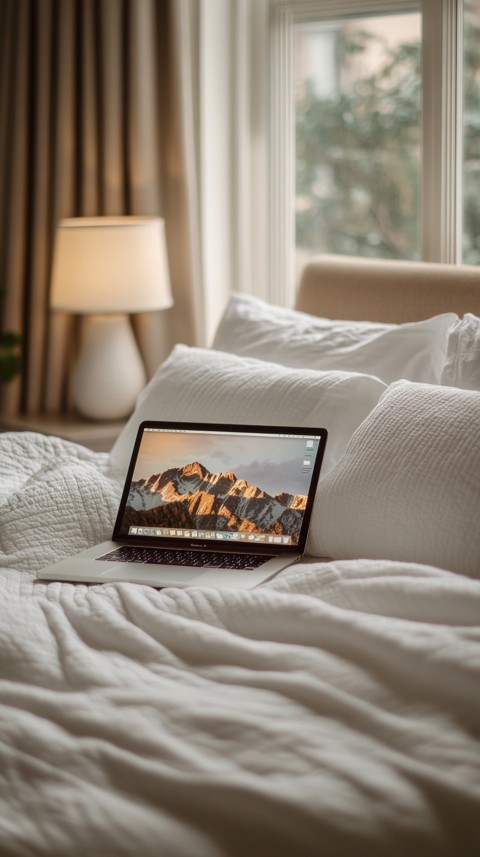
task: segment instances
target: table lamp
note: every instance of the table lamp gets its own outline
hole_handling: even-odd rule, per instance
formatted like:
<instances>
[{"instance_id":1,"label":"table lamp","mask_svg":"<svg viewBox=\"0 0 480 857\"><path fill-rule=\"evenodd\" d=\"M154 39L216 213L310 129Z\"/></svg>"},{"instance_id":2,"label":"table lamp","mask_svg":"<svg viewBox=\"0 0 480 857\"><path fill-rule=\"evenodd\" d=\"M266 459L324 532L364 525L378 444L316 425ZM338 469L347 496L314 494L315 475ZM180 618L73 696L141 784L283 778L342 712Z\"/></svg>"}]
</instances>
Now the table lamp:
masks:
<instances>
[{"instance_id":1,"label":"table lamp","mask_svg":"<svg viewBox=\"0 0 480 857\"><path fill-rule=\"evenodd\" d=\"M72 391L74 404L79 413L91 419L121 419L132 411L138 394L146 382L146 373L127 314L148 312L167 308L172 305L165 236L165 225L163 219L152 217L105 217L62 218L57 228L53 260L50 303L54 310L87 315L80 352L72 375Z\"/></svg>"}]
</instances>

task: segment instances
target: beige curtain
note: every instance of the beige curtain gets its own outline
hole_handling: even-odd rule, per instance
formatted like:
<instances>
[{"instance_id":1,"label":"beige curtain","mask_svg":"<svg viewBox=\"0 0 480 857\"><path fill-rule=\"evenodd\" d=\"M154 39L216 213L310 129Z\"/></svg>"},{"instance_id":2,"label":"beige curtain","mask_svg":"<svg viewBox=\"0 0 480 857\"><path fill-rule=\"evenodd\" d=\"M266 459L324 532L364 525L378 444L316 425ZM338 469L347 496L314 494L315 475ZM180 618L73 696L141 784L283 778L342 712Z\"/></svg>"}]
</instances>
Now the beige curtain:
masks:
<instances>
[{"instance_id":1,"label":"beige curtain","mask_svg":"<svg viewBox=\"0 0 480 857\"><path fill-rule=\"evenodd\" d=\"M197 186L195 47L197 43L196 0L0 0L0 289L4 290L2 327L20 332L23 338L23 372L19 379L0 388L2 413L53 413L69 409L68 378L78 336L78 319L49 312L49 279L55 227L60 217L117 214L159 215L165 218L174 303L172 310L135 317L134 325L150 375L176 341L202 344L204 335Z\"/></svg>"}]
</instances>

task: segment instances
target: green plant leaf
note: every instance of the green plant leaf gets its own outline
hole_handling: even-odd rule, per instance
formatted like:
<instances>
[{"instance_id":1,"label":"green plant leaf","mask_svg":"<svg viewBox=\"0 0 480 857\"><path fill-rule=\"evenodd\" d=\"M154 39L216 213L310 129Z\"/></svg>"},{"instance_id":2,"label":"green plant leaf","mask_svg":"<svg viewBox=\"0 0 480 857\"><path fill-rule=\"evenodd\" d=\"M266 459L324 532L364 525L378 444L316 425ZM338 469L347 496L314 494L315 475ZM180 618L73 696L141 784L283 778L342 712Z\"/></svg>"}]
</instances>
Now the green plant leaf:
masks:
<instances>
[{"instance_id":1,"label":"green plant leaf","mask_svg":"<svg viewBox=\"0 0 480 857\"><path fill-rule=\"evenodd\" d=\"M12 380L21 370L21 338L16 332L8 331L0 334L0 380L8 382Z\"/></svg>"}]
</instances>

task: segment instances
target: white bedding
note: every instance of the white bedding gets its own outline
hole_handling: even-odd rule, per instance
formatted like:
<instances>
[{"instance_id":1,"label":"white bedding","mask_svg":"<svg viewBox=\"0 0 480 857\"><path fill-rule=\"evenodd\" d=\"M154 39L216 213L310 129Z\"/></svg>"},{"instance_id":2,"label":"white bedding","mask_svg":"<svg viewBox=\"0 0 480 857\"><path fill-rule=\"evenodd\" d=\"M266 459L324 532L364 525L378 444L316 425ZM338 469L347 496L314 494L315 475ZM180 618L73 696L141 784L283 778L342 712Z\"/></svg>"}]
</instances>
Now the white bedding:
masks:
<instances>
[{"instance_id":1,"label":"white bedding","mask_svg":"<svg viewBox=\"0 0 480 857\"><path fill-rule=\"evenodd\" d=\"M254 591L222 593L207 589L163 590L124 584L94 586L36 583L33 571L54 558L105 538L114 517L120 486L108 473L108 458L54 438L0 434L1 547L0 702L0 855L171 857L314 857L394 857L402 855L472 857L480 851L480 583L446 571L409 563L379 561L307 562Z\"/></svg>"}]
</instances>

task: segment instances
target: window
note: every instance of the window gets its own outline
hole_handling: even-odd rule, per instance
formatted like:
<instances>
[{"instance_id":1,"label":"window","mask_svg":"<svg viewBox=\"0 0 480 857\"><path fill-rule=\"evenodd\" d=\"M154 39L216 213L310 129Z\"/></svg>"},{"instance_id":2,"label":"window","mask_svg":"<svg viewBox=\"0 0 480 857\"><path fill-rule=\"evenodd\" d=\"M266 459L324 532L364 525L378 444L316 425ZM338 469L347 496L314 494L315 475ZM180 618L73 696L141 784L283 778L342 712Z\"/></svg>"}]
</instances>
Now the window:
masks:
<instances>
[{"instance_id":1,"label":"window","mask_svg":"<svg viewBox=\"0 0 480 857\"><path fill-rule=\"evenodd\" d=\"M300 258L318 252L393 258L420 258L420 165L422 152L421 129L421 17L418 12L386 15L350 17L331 21L294 24L295 194L295 244Z\"/></svg>"},{"instance_id":2,"label":"window","mask_svg":"<svg viewBox=\"0 0 480 857\"><path fill-rule=\"evenodd\" d=\"M308 255L323 253L480 264L480 0L271 0L272 109L271 149L272 281L277 284L276 300L290 303L296 275Z\"/></svg>"},{"instance_id":3,"label":"window","mask_svg":"<svg viewBox=\"0 0 480 857\"><path fill-rule=\"evenodd\" d=\"M463 228L462 232L463 248L463 262L480 266L480 0L466 0L464 17L463 64L463 191Z\"/></svg>"}]
</instances>

